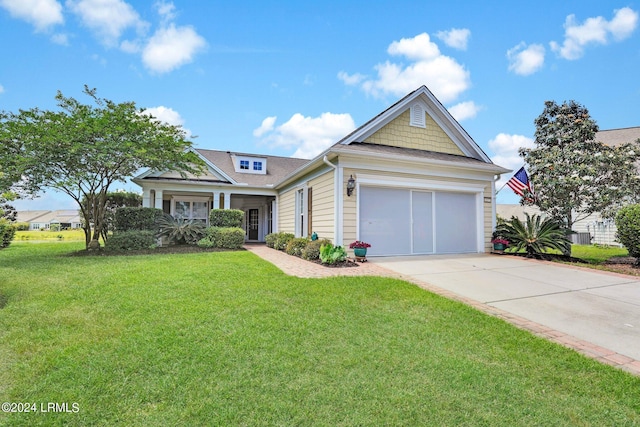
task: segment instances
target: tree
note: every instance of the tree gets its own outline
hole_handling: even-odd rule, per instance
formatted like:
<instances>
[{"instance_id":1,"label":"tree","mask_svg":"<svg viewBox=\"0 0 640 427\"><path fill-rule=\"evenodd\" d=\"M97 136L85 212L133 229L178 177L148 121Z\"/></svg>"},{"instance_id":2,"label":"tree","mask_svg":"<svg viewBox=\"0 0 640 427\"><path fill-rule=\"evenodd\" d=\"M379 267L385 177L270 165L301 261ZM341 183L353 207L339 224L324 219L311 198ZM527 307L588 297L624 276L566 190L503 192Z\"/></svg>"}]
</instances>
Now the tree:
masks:
<instances>
[{"instance_id":1,"label":"tree","mask_svg":"<svg viewBox=\"0 0 640 427\"><path fill-rule=\"evenodd\" d=\"M535 195L534 204L551 217L564 223L569 230L575 222L599 211L605 217L612 217L621 205L638 197L640 186L638 178L637 162L640 157L640 140L613 147L607 146L594 140L598 127L585 107L572 100L559 105L553 101L547 101L543 112L535 121L535 149L521 149L520 154L528 165L529 174L534 185Z\"/></svg>"},{"instance_id":2,"label":"tree","mask_svg":"<svg viewBox=\"0 0 640 427\"><path fill-rule=\"evenodd\" d=\"M192 149L192 144L181 127L161 122L137 109L134 102L117 103L96 96L96 89L90 89L85 85L83 93L90 97L94 105L85 105L73 98L64 96L59 90L56 97L60 111L48 111L35 108L14 113L1 112L0 117L0 142L10 148L0 154L1 185L6 186L10 182L17 184L24 193L36 194L46 187L56 189L68 195L76 201L84 218L92 218L92 222L86 221L84 226L87 248L96 246L104 226L108 191L113 182L123 181L142 168L178 171L183 174L202 172L202 162Z\"/></svg>"},{"instance_id":3,"label":"tree","mask_svg":"<svg viewBox=\"0 0 640 427\"><path fill-rule=\"evenodd\" d=\"M114 192L108 192L106 197L107 201L105 207L105 213L102 230L100 232L104 242L107 240L109 235L108 233L114 231L115 217L115 213L118 208L125 207L142 207L142 196L136 192L116 191ZM92 211L89 207L89 200L83 197L82 204L86 207L85 211L91 216ZM85 218L81 212L82 222L93 222L92 216Z\"/></svg>"}]
</instances>

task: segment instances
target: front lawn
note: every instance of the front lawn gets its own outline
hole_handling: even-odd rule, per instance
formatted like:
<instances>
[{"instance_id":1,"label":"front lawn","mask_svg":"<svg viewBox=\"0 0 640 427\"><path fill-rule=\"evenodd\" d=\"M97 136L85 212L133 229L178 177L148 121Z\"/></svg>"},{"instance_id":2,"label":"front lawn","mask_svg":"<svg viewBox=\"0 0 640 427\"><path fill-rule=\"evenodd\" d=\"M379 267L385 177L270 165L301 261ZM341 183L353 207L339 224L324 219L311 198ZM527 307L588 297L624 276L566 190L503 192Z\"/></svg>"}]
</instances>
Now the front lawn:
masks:
<instances>
[{"instance_id":1,"label":"front lawn","mask_svg":"<svg viewBox=\"0 0 640 427\"><path fill-rule=\"evenodd\" d=\"M32 402L40 404L67 403L71 413L0 413L0 425L115 425L138 426L191 425L312 425L329 426L378 425L640 425L640 378L599 363L453 301L429 293L406 282L384 278L356 278L302 279L290 277L247 251L102 257L74 257L67 254L83 247L82 243L15 244L0 252L0 360L0 402Z\"/></svg>"}]
</instances>

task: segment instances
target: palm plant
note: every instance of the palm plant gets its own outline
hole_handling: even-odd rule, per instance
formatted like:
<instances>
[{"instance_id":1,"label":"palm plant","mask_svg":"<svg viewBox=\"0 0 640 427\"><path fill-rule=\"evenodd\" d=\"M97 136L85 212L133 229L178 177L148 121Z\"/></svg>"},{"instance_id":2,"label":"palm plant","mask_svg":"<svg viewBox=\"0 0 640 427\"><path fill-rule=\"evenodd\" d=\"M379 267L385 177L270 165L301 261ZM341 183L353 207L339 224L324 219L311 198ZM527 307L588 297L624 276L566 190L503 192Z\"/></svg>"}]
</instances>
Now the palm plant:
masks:
<instances>
[{"instance_id":1,"label":"palm plant","mask_svg":"<svg viewBox=\"0 0 640 427\"><path fill-rule=\"evenodd\" d=\"M517 251L526 250L527 256L531 257L543 253L548 249L556 249L562 251L563 254L570 253L571 242L568 237L568 231L558 222L550 218L543 219L537 214L530 215L526 213L526 220L524 223L518 218L514 216L510 220L500 223L496 230L500 235L505 237L509 241L510 247Z\"/></svg>"},{"instance_id":2,"label":"palm plant","mask_svg":"<svg viewBox=\"0 0 640 427\"><path fill-rule=\"evenodd\" d=\"M182 218L175 218L170 215L166 214L159 218L156 222L159 228L157 236L160 237L167 237L171 243L178 244L183 243L194 244L204 236L206 228L205 224L196 220L190 220Z\"/></svg>"}]
</instances>

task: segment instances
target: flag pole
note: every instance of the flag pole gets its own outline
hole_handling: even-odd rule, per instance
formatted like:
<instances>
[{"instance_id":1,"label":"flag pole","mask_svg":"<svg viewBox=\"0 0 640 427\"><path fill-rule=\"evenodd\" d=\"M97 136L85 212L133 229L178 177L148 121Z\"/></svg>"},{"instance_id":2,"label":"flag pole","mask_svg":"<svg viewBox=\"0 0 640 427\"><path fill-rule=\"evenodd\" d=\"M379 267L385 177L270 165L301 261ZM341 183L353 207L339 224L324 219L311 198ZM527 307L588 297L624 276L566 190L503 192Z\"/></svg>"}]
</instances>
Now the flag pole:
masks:
<instances>
[{"instance_id":1,"label":"flag pole","mask_svg":"<svg viewBox=\"0 0 640 427\"><path fill-rule=\"evenodd\" d=\"M495 195L497 196L500 191L506 186L508 181L504 183L502 187L498 190L496 191Z\"/></svg>"}]
</instances>

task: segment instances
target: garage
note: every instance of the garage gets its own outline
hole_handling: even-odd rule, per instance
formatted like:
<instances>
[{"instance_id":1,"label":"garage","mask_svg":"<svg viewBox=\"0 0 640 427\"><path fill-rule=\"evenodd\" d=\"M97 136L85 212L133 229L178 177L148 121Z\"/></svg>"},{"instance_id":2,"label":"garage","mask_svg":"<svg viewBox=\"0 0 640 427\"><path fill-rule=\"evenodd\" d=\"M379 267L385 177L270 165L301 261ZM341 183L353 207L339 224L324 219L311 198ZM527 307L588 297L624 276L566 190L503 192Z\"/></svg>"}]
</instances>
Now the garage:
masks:
<instances>
[{"instance_id":1,"label":"garage","mask_svg":"<svg viewBox=\"0 0 640 427\"><path fill-rule=\"evenodd\" d=\"M371 256L427 254L466 253L478 251L478 214L476 193L419 190L388 187L360 186L359 193L359 237L373 246L367 251Z\"/></svg>"}]
</instances>

